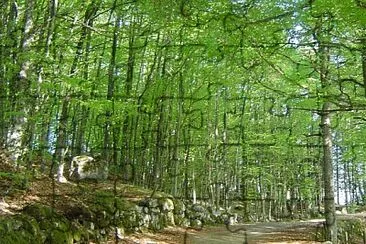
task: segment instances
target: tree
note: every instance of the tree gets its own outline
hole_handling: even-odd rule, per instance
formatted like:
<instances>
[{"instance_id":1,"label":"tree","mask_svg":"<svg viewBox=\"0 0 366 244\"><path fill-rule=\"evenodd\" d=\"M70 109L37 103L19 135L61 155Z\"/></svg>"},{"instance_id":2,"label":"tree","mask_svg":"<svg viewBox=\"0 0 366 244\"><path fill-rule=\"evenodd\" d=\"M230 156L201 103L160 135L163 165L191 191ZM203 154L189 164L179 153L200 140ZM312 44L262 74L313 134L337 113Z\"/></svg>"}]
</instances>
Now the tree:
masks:
<instances>
[{"instance_id":1,"label":"tree","mask_svg":"<svg viewBox=\"0 0 366 244\"><path fill-rule=\"evenodd\" d=\"M309 214L308 208L325 206L328 229L332 231L334 242L336 233L333 223L334 203L333 166L338 172L335 184L338 199L344 190L348 202L363 202L362 196L366 189L365 154L362 149L365 115L365 52L364 7L357 1L346 3L337 1L331 6L325 1L201 1L197 0L177 2L159 1L153 4L147 1L93 1L60 2L56 1L40 4L36 1L20 2L2 1L0 52L0 137L3 145L28 151L28 168L32 168L32 153L53 154L53 162L42 161L45 168L59 166L59 180L63 180L63 168L71 157L82 153L102 154L116 179L172 193L176 197L209 199L215 207L228 207L232 201L242 201L247 219L253 218L266 219L288 217L294 218ZM335 151L338 159L333 162Z\"/></svg>"}]
</instances>

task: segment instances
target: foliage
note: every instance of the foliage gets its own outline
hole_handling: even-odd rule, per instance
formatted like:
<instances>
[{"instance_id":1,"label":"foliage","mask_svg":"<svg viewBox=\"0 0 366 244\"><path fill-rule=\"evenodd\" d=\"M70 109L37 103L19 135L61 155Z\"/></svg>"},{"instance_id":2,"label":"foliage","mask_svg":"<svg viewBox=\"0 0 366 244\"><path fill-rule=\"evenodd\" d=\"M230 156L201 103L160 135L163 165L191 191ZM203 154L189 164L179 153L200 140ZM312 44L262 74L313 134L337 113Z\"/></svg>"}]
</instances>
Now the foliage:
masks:
<instances>
[{"instance_id":1,"label":"foliage","mask_svg":"<svg viewBox=\"0 0 366 244\"><path fill-rule=\"evenodd\" d=\"M320 123L325 112L331 112L332 123L333 157L337 196L345 195L348 202L362 202L365 191L366 171L364 146L365 103L365 9L359 1L336 1L331 5L326 1L219 1L192 0L188 1L105 1L45 1L23 1L13 5L7 2L1 3L0 26L0 110L0 143L24 155L29 151L49 160L33 164L61 164L65 159L84 153L101 154L111 171L111 177L185 198L207 198L218 206L224 206L230 198L259 202L253 208L267 218L273 210L287 216L287 199L318 206L324 203L322 160L324 156ZM30 156L17 163L30 167L35 159ZM330 103L330 111L322 111L324 103Z\"/></svg>"}]
</instances>

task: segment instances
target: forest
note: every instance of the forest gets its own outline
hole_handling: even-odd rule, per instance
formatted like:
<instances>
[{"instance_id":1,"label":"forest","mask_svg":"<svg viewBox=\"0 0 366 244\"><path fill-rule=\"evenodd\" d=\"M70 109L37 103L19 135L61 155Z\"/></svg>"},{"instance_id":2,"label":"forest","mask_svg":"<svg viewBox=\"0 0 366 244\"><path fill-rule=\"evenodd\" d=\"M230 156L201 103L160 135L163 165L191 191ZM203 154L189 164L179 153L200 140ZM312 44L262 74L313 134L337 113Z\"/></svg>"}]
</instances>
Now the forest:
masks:
<instances>
[{"instance_id":1,"label":"forest","mask_svg":"<svg viewBox=\"0 0 366 244\"><path fill-rule=\"evenodd\" d=\"M8 151L13 164L21 171L46 174L60 182L66 181L74 156L86 155L97 158L109 175L115 181L169 194L175 198L209 202L212 206L225 208L235 201L241 202L247 220L264 221L287 214L296 219L307 209L316 209L324 212L328 240L337 243L335 208L340 205L355 206L366 205L366 2L362 0L188 0L73 0L0 0L0 147Z\"/></svg>"}]
</instances>

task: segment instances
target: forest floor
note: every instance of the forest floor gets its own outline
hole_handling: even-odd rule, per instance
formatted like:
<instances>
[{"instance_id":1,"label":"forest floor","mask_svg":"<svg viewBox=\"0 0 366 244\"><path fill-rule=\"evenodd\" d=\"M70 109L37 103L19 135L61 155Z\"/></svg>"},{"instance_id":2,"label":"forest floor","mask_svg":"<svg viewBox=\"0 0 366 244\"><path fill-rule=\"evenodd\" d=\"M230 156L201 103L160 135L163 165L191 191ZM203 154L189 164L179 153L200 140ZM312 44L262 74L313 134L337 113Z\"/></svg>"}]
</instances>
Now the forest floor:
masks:
<instances>
[{"instance_id":1,"label":"forest floor","mask_svg":"<svg viewBox=\"0 0 366 244\"><path fill-rule=\"evenodd\" d=\"M315 233L321 231L323 219L316 220L281 222L276 222L256 223L232 226L230 231L224 226L205 227L201 230L178 228L168 228L162 231L155 233L137 233L126 236L122 243L130 244L135 243L146 244L171 243L169 244L190 243L194 244L203 243L217 244L232 243L244 243L246 236L249 243L321 243L314 241L318 239ZM18 189L14 183L3 178L0 182L0 191L9 193L0 200L0 214L10 214L15 213L27 205L35 202L51 204L57 210L61 212L73 204L79 204L88 198L89 195L98 190L106 190L113 191L114 187L113 181L99 182L84 182L79 184L73 183L58 183L45 176L35 178L25 184L28 186L22 190ZM118 184L115 188L120 196L131 201L138 201L150 195L151 191L130 185ZM112 239L109 243L115 243ZM245 231L240 229L245 228Z\"/></svg>"}]
</instances>

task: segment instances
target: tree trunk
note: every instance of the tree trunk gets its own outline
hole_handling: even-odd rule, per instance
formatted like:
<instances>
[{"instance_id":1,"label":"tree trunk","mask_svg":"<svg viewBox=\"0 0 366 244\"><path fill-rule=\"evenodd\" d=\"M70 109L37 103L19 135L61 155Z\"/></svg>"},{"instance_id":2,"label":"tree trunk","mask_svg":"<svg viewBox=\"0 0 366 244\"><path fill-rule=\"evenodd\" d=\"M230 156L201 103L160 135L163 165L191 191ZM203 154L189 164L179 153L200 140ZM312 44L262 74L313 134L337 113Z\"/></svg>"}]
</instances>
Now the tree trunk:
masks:
<instances>
[{"instance_id":1,"label":"tree trunk","mask_svg":"<svg viewBox=\"0 0 366 244\"><path fill-rule=\"evenodd\" d=\"M53 170L56 165L57 167L57 181L60 182L67 182L66 178L64 176L64 159L66 152L67 154L66 146L67 130L68 114L68 110L70 98L66 95L62 103L61 111L58 128L57 132L56 147L54 155L53 162L50 173L52 178L53 176Z\"/></svg>"},{"instance_id":2,"label":"tree trunk","mask_svg":"<svg viewBox=\"0 0 366 244\"><path fill-rule=\"evenodd\" d=\"M331 115L329 111L331 108L331 103L326 101L323 105L321 116L322 135L323 143L323 171L324 191L325 195L324 198L324 202L326 225L326 239L330 241L334 244L337 243L337 229L335 211L334 193L333 172L332 149L332 143L331 120Z\"/></svg>"},{"instance_id":3,"label":"tree trunk","mask_svg":"<svg viewBox=\"0 0 366 244\"><path fill-rule=\"evenodd\" d=\"M362 39L362 51L361 55L362 69L362 75L363 79L364 89L365 97L366 95L366 37L365 35Z\"/></svg>"},{"instance_id":4,"label":"tree trunk","mask_svg":"<svg viewBox=\"0 0 366 244\"><path fill-rule=\"evenodd\" d=\"M26 100L30 98L29 93L30 81L28 75L31 64L29 59L22 60L21 54L26 54L29 50L29 48L34 39L31 33L33 26L33 20L34 0L26 1L24 19L22 29L23 30L19 47L17 51L14 50L14 54L18 60L14 63L18 63L19 67L18 72L13 75L13 80L10 87L11 101L12 110L18 112L14 117L13 115L11 129L8 134L7 139L8 139L7 143L11 151L13 160L17 161L20 156L25 152L22 144L22 140L25 135L25 126L27 122L28 112L29 106ZM17 12L10 15L17 16L18 7L14 4L11 10Z\"/></svg>"},{"instance_id":5,"label":"tree trunk","mask_svg":"<svg viewBox=\"0 0 366 244\"><path fill-rule=\"evenodd\" d=\"M134 181L134 173L133 173L135 166L131 157L133 132L131 127L132 123L132 116L129 115L128 111L126 111L123 117L124 117L122 129L122 140L121 161L122 159L121 165L121 169L124 175L124 180L130 183ZM128 53L127 65L125 85L124 89L124 93L126 98L126 100L131 98L131 92L134 79L135 61L135 53L134 48L136 25L134 21L136 21L134 17L135 16L131 16L131 21L132 23L129 30Z\"/></svg>"},{"instance_id":6,"label":"tree trunk","mask_svg":"<svg viewBox=\"0 0 366 244\"><path fill-rule=\"evenodd\" d=\"M108 105L110 106L114 106L113 103L114 103L113 99L115 91L115 81L116 55L118 43L118 35L120 20L119 16L118 16L115 21L114 26L114 30L111 50L111 54L109 66L108 71L108 81L107 100L112 102ZM104 128L104 129L103 151L102 155L104 159L108 162L110 161L110 151L112 148L110 147L111 143L110 140L111 126L111 122L110 120L113 113L112 108L108 107L106 114L106 122ZM118 162L112 162L115 166Z\"/></svg>"},{"instance_id":7,"label":"tree trunk","mask_svg":"<svg viewBox=\"0 0 366 244\"><path fill-rule=\"evenodd\" d=\"M320 82L323 95L320 97L323 101L320 115L321 117L321 121L320 125L323 149L322 171L323 175L324 191L324 204L326 224L326 240L336 244L337 242L337 228L335 210L333 164L333 156L331 122L331 111L332 105L328 98L330 94L331 84L329 77L330 67L329 69L330 59L330 47L326 44L329 40L331 27L333 23L330 16L321 15L317 20L314 36L319 46L318 50L316 50L318 61L318 66L316 67L319 73Z\"/></svg>"}]
</instances>

